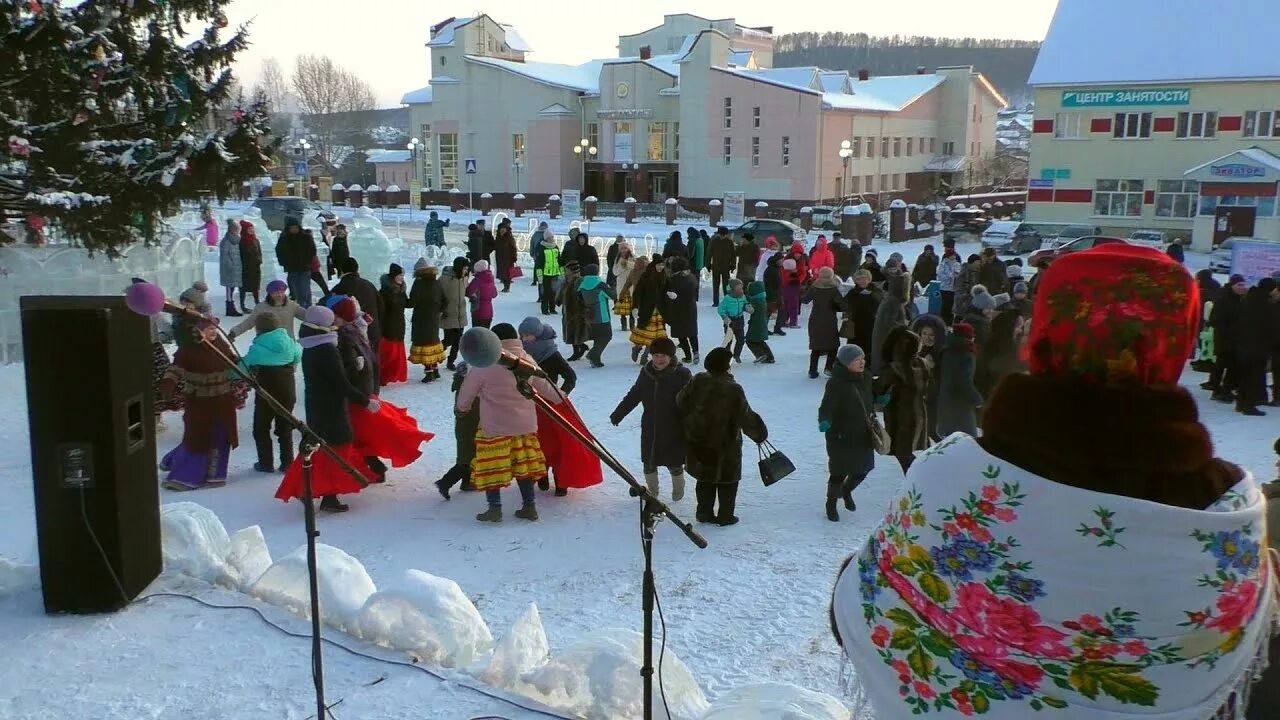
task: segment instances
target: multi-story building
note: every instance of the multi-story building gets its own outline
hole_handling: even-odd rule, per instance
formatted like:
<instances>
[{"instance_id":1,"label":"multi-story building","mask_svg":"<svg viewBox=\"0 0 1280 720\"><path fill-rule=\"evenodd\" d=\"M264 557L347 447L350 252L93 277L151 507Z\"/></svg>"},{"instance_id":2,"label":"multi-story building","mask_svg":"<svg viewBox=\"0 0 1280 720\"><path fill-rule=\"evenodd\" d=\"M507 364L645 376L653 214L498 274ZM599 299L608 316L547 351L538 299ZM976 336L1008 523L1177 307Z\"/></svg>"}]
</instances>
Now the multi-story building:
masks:
<instances>
[{"instance_id":1,"label":"multi-story building","mask_svg":"<svg viewBox=\"0 0 1280 720\"><path fill-rule=\"evenodd\" d=\"M994 152L996 113L1006 102L985 77L966 65L889 78L808 67L772 68L772 30L683 14L666 16L661 26L619 38L620 56L569 65L529 62L530 47L513 28L484 15L444 21L431 29L431 85L403 96L421 145L419 174L427 189L437 194L456 188L501 194L545 195L576 188L607 201L719 198L726 191L743 191L748 199L796 205L858 194L882 202L894 197L918 197L937 189L939 179L958 187L974 165ZM467 177L468 158L474 159L474 175Z\"/></svg>"},{"instance_id":2,"label":"multi-story building","mask_svg":"<svg viewBox=\"0 0 1280 720\"><path fill-rule=\"evenodd\" d=\"M1214 5L1211 13L1169 13L1165 0L1126 0L1122 3L1091 0L1059 4L1029 81L1035 90L1028 217L1044 221L1086 222L1123 235L1135 229L1158 229L1173 237L1190 238L1195 248L1207 249L1234 235L1280 240L1280 220L1277 216L1277 183L1280 179L1280 57L1271 34L1280 16L1280 4L1267 0L1240 0ZM1158 33L1148 22L1151 17L1162 17Z\"/></svg>"}]
</instances>

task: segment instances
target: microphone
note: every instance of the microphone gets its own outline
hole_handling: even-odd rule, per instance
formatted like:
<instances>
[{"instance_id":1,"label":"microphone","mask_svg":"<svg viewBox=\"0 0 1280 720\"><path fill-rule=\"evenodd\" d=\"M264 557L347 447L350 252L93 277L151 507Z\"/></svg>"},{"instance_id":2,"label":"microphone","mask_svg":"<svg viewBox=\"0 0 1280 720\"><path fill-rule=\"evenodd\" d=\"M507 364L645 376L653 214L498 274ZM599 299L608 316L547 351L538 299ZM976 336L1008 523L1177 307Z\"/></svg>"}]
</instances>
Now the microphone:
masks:
<instances>
[{"instance_id":1,"label":"microphone","mask_svg":"<svg viewBox=\"0 0 1280 720\"><path fill-rule=\"evenodd\" d=\"M135 313L149 317L165 312L194 321L207 320L206 316L192 309L186 308L171 302L165 297L162 289L155 285L144 282L134 282L125 292L127 306Z\"/></svg>"},{"instance_id":2,"label":"microphone","mask_svg":"<svg viewBox=\"0 0 1280 720\"><path fill-rule=\"evenodd\" d=\"M473 327L464 332L459 342L459 353L468 366L474 368L485 368L496 364L508 368L520 379L536 377L550 380L544 371L536 364L527 359L509 352L502 347L502 342L494 332L484 327Z\"/></svg>"}]
</instances>

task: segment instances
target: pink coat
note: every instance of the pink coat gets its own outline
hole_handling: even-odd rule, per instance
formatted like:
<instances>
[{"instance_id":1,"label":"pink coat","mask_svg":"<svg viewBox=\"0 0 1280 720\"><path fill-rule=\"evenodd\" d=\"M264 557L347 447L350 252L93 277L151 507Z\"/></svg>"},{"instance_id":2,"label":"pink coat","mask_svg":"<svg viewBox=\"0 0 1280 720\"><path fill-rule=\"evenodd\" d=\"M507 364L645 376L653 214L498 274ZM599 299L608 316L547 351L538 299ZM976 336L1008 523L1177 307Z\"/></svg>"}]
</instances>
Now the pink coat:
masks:
<instances>
[{"instance_id":1,"label":"pink coat","mask_svg":"<svg viewBox=\"0 0 1280 720\"><path fill-rule=\"evenodd\" d=\"M474 320L490 321L494 318L493 300L498 296L498 292L495 280L491 270L476 272L466 289L465 294L472 302L471 313Z\"/></svg>"},{"instance_id":2,"label":"pink coat","mask_svg":"<svg viewBox=\"0 0 1280 720\"><path fill-rule=\"evenodd\" d=\"M470 368L457 395L456 407L459 412L467 412L478 398L480 414L479 427L484 434L491 437L509 437L536 433L538 429L537 411L533 401L521 395L516 383L515 374L508 368L497 364L484 368ZM537 392L554 403L558 403L560 396L555 387L542 378L532 378L531 383ZM503 349L513 355L519 356L536 365L531 356L525 351L519 339L502 341Z\"/></svg>"},{"instance_id":3,"label":"pink coat","mask_svg":"<svg viewBox=\"0 0 1280 720\"><path fill-rule=\"evenodd\" d=\"M205 232L206 242L207 246L212 247L218 247L220 243L220 235L219 226L216 220L211 218L202 226Z\"/></svg>"}]
</instances>

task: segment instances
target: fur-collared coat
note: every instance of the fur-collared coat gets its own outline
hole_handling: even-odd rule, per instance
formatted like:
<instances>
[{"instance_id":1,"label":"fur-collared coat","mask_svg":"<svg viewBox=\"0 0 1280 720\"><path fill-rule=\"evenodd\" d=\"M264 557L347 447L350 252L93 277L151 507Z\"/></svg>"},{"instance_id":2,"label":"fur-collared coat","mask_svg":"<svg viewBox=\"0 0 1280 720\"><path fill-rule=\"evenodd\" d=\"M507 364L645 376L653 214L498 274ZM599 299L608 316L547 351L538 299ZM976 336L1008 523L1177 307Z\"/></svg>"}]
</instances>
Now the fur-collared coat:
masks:
<instances>
[{"instance_id":1,"label":"fur-collared coat","mask_svg":"<svg viewBox=\"0 0 1280 720\"><path fill-rule=\"evenodd\" d=\"M743 390L729 373L719 374L701 372L677 395L677 405L683 420L684 437L687 447L687 473L699 481L726 484L739 483L742 475L742 438L744 434L755 442L760 443L767 439L768 433L764 421L752 409Z\"/></svg>"}]
</instances>

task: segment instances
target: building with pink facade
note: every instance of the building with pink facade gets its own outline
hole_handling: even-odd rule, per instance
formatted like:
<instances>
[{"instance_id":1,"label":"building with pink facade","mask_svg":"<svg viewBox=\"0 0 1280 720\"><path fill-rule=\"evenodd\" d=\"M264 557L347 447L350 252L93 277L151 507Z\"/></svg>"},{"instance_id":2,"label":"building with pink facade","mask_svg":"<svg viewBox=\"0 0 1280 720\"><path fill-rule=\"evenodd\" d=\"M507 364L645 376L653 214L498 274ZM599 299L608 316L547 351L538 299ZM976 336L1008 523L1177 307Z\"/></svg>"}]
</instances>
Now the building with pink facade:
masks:
<instances>
[{"instance_id":1,"label":"building with pink facade","mask_svg":"<svg viewBox=\"0 0 1280 720\"><path fill-rule=\"evenodd\" d=\"M772 68L772 29L744 27L732 19L708 20L690 14L666 15L661 26L619 38L619 56L571 65L531 62L532 49L516 30L483 14L470 18L451 18L430 29L430 85L407 93L401 101L411 108L411 127L426 150L418 152L418 175L429 193L437 195L456 187L503 196L519 192L533 198L575 189L604 201L660 202L672 196L696 203L740 191L750 200L795 206L855 196L881 204L898 197L917 199L938 189L940 180L959 186L962 174L995 152L996 112L1007 103L982 74L967 66L882 77L809 67ZM467 178L468 158L476 171Z\"/></svg>"}]
</instances>

